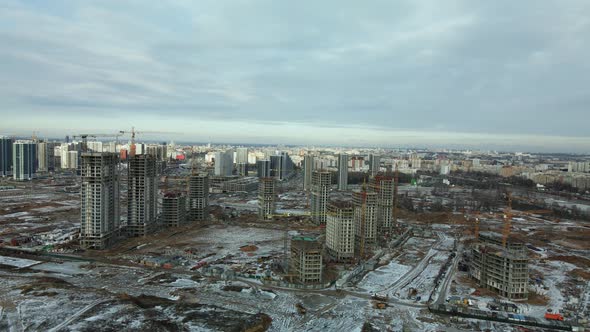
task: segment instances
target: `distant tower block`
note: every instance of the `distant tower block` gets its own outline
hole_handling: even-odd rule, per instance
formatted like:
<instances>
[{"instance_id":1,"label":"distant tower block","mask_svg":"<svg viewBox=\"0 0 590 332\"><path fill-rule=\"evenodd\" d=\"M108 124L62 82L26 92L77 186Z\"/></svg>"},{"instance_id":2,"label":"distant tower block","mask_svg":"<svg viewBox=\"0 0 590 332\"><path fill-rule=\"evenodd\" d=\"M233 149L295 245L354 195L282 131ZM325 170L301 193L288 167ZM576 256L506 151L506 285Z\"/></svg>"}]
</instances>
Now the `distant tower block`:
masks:
<instances>
[{"instance_id":1,"label":"distant tower block","mask_svg":"<svg viewBox=\"0 0 590 332\"><path fill-rule=\"evenodd\" d=\"M327 207L331 185L331 173L327 171L317 170L312 172L311 199L311 209L312 219L317 225L326 224Z\"/></svg>"},{"instance_id":2,"label":"distant tower block","mask_svg":"<svg viewBox=\"0 0 590 332\"><path fill-rule=\"evenodd\" d=\"M248 164L246 163L237 163L236 165L237 171L239 176L247 176L248 174Z\"/></svg>"},{"instance_id":3,"label":"distant tower block","mask_svg":"<svg viewBox=\"0 0 590 332\"><path fill-rule=\"evenodd\" d=\"M161 224L165 227L177 227L182 225L186 223L186 198L183 194L176 192L168 192L170 193L165 193L162 199Z\"/></svg>"},{"instance_id":4,"label":"distant tower block","mask_svg":"<svg viewBox=\"0 0 590 332\"><path fill-rule=\"evenodd\" d=\"M344 154L340 154L338 158L338 190L344 191L347 190L348 184L348 155Z\"/></svg>"},{"instance_id":5,"label":"distant tower block","mask_svg":"<svg viewBox=\"0 0 590 332\"><path fill-rule=\"evenodd\" d=\"M193 222L196 221L203 221L208 220L209 214L209 177L207 173L200 173L190 177L189 182L189 198L188 196L189 204L189 220Z\"/></svg>"},{"instance_id":6,"label":"distant tower block","mask_svg":"<svg viewBox=\"0 0 590 332\"><path fill-rule=\"evenodd\" d=\"M83 153L81 156L81 209L80 242L81 247L89 249L104 249L114 243L119 232L120 226L119 222L120 218L119 211L119 178L117 169L118 163L118 155L115 153Z\"/></svg>"},{"instance_id":7,"label":"distant tower block","mask_svg":"<svg viewBox=\"0 0 590 332\"><path fill-rule=\"evenodd\" d=\"M268 177L259 179L258 200L259 205L258 208L260 218L267 220L271 219L275 213L275 202L276 198L275 189L275 179L271 177Z\"/></svg>"},{"instance_id":8,"label":"distant tower block","mask_svg":"<svg viewBox=\"0 0 590 332\"><path fill-rule=\"evenodd\" d=\"M270 160L260 160L256 162L257 172L257 176L260 178L267 177L271 177L271 164Z\"/></svg>"},{"instance_id":9,"label":"distant tower block","mask_svg":"<svg viewBox=\"0 0 590 332\"><path fill-rule=\"evenodd\" d=\"M310 155L305 155L304 160L304 190L308 192L311 190L312 174L312 173L314 169L314 156Z\"/></svg>"},{"instance_id":10,"label":"distant tower block","mask_svg":"<svg viewBox=\"0 0 590 332\"><path fill-rule=\"evenodd\" d=\"M132 237L145 236L155 229L157 220L157 200L156 161L153 155L140 155L130 156L128 167L128 204L126 234Z\"/></svg>"},{"instance_id":11,"label":"distant tower block","mask_svg":"<svg viewBox=\"0 0 590 332\"><path fill-rule=\"evenodd\" d=\"M380 170L380 156L372 154L370 155L369 156L369 160L370 172L371 176L375 176Z\"/></svg>"},{"instance_id":12,"label":"distant tower block","mask_svg":"<svg viewBox=\"0 0 590 332\"><path fill-rule=\"evenodd\" d=\"M13 143L11 138L3 136L0 136L0 177L4 177L12 175L12 166L13 152L12 154Z\"/></svg>"},{"instance_id":13,"label":"distant tower block","mask_svg":"<svg viewBox=\"0 0 590 332\"><path fill-rule=\"evenodd\" d=\"M20 140L13 143L12 152L13 179L19 181L32 180L36 172L37 156L37 145L32 141Z\"/></svg>"}]
</instances>

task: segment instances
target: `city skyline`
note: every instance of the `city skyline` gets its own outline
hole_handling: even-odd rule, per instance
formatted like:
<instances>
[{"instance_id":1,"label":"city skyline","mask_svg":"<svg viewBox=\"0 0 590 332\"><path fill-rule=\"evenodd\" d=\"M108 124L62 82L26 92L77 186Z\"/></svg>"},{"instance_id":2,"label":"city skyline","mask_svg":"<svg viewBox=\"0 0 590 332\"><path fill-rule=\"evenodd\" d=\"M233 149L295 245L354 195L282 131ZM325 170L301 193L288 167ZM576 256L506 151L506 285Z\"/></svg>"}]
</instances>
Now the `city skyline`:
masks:
<instances>
[{"instance_id":1,"label":"city skyline","mask_svg":"<svg viewBox=\"0 0 590 332\"><path fill-rule=\"evenodd\" d=\"M141 130L173 132L159 137L183 141L403 147L408 146L441 147L447 146L508 151L558 152L589 152L590 146L586 128L588 97L585 87L590 83L590 71L585 61L590 52L584 37L590 33L590 4L583 1L538 3L533 9L527 2L500 2L477 4L470 2L385 2L344 7L326 1L312 6L273 3L231 4L175 1L147 6L143 3L102 1L78 3L54 2L50 5L5 1L0 4L3 32L0 36L0 61L3 75L0 79L1 134L26 136L35 130L47 138L82 132L110 133L135 126Z\"/></svg>"}]
</instances>

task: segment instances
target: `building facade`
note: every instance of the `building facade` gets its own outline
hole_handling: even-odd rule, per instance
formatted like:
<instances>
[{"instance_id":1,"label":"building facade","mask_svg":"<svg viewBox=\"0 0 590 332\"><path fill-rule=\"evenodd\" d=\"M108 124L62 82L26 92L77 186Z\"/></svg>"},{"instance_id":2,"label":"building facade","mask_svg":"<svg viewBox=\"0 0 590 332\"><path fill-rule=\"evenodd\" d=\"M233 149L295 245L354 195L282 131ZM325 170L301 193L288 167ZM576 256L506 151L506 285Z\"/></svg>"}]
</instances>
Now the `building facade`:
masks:
<instances>
[{"instance_id":1,"label":"building facade","mask_svg":"<svg viewBox=\"0 0 590 332\"><path fill-rule=\"evenodd\" d=\"M317 284L322 282L323 267L322 244L314 237L299 236L291 238L290 274L295 277L295 281L304 284Z\"/></svg>"},{"instance_id":2,"label":"building facade","mask_svg":"<svg viewBox=\"0 0 590 332\"><path fill-rule=\"evenodd\" d=\"M80 244L83 248L92 249L104 249L113 244L118 236L120 228L119 182L119 178L117 169L118 165L118 155L114 153L83 153L81 157L81 211Z\"/></svg>"},{"instance_id":3,"label":"building facade","mask_svg":"<svg viewBox=\"0 0 590 332\"><path fill-rule=\"evenodd\" d=\"M189 203L189 212L188 219L193 222L196 221L201 221L208 220L209 216L209 175L206 173L199 173L191 176L189 180L189 193L188 197Z\"/></svg>"},{"instance_id":4,"label":"building facade","mask_svg":"<svg viewBox=\"0 0 590 332\"><path fill-rule=\"evenodd\" d=\"M354 208L349 201L336 201L330 203L328 206L328 212L326 226L326 248L330 257L336 261L341 262L353 261L355 254L354 247L355 241Z\"/></svg>"},{"instance_id":5,"label":"building facade","mask_svg":"<svg viewBox=\"0 0 590 332\"><path fill-rule=\"evenodd\" d=\"M338 190L344 191L348 189L348 155L344 154L339 154L338 159Z\"/></svg>"},{"instance_id":6,"label":"building facade","mask_svg":"<svg viewBox=\"0 0 590 332\"><path fill-rule=\"evenodd\" d=\"M271 164L270 160L258 160L256 164L257 168L257 176L260 178L270 177L272 176L271 169Z\"/></svg>"},{"instance_id":7,"label":"building facade","mask_svg":"<svg viewBox=\"0 0 590 332\"><path fill-rule=\"evenodd\" d=\"M331 173L327 171L317 170L312 172L311 199L311 211L312 219L316 224L321 225L326 223L327 212L327 208L331 186Z\"/></svg>"},{"instance_id":8,"label":"building facade","mask_svg":"<svg viewBox=\"0 0 590 332\"><path fill-rule=\"evenodd\" d=\"M286 152L282 152L277 155L270 156L270 161L271 175L280 181L287 179L292 176L294 167L291 157Z\"/></svg>"},{"instance_id":9,"label":"building facade","mask_svg":"<svg viewBox=\"0 0 590 332\"><path fill-rule=\"evenodd\" d=\"M227 151L225 152L215 152L215 176L231 176L233 172L233 151Z\"/></svg>"},{"instance_id":10,"label":"building facade","mask_svg":"<svg viewBox=\"0 0 590 332\"><path fill-rule=\"evenodd\" d=\"M525 244L510 238L507 241L505 248L502 243L502 235L494 233L480 233L478 243L472 248L472 264L470 270L471 277L475 279L481 287L494 291L500 295L512 300L526 300L528 297L528 285L529 277L527 251Z\"/></svg>"},{"instance_id":11,"label":"building facade","mask_svg":"<svg viewBox=\"0 0 590 332\"><path fill-rule=\"evenodd\" d=\"M314 157L315 156L307 154L309 155L305 155L303 165L304 163L304 190L308 192L311 190L312 173L315 168L314 161Z\"/></svg>"},{"instance_id":12,"label":"building facade","mask_svg":"<svg viewBox=\"0 0 590 332\"><path fill-rule=\"evenodd\" d=\"M369 187L371 192L377 193L377 219L378 217L377 229L378 235L387 236L392 233L393 223L394 190L394 178L388 175L377 174L370 181Z\"/></svg>"},{"instance_id":13,"label":"building facade","mask_svg":"<svg viewBox=\"0 0 590 332\"><path fill-rule=\"evenodd\" d=\"M364 191L353 192L354 217L355 229L355 249L358 256L364 257L369 250L377 243L378 216L377 201L377 193L363 190Z\"/></svg>"},{"instance_id":14,"label":"building facade","mask_svg":"<svg viewBox=\"0 0 590 332\"><path fill-rule=\"evenodd\" d=\"M13 179L19 181L32 180L36 172L37 158L37 144L31 141L16 141L13 145L12 150L13 156L12 160L13 170Z\"/></svg>"},{"instance_id":15,"label":"building facade","mask_svg":"<svg viewBox=\"0 0 590 332\"><path fill-rule=\"evenodd\" d=\"M54 153L57 143L47 142L39 142L37 145L37 153L38 167L38 171L43 172L55 171L55 155Z\"/></svg>"},{"instance_id":16,"label":"building facade","mask_svg":"<svg viewBox=\"0 0 590 332\"><path fill-rule=\"evenodd\" d=\"M142 154L129 157L128 168L128 206L126 231L127 235L132 237L145 236L153 231L157 224L157 195L158 189L157 185L156 164L156 160L152 155Z\"/></svg>"},{"instance_id":17,"label":"building facade","mask_svg":"<svg viewBox=\"0 0 590 332\"><path fill-rule=\"evenodd\" d=\"M378 174L380 170L380 164L381 162L380 157L379 155L371 154L369 156L369 162L370 172L371 176L374 176Z\"/></svg>"},{"instance_id":18,"label":"building facade","mask_svg":"<svg viewBox=\"0 0 590 332\"><path fill-rule=\"evenodd\" d=\"M268 220L272 219L275 212L276 206L275 179L271 177L268 177L259 179L258 196L258 209L259 217L264 220Z\"/></svg>"},{"instance_id":19,"label":"building facade","mask_svg":"<svg viewBox=\"0 0 590 332\"><path fill-rule=\"evenodd\" d=\"M13 155L12 150L13 146L13 142L11 138L4 136L0 136L0 176L3 177L12 176L12 169Z\"/></svg>"},{"instance_id":20,"label":"building facade","mask_svg":"<svg viewBox=\"0 0 590 332\"><path fill-rule=\"evenodd\" d=\"M186 196L179 192L168 192L163 194L162 201L162 207L160 217L160 224L165 227L177 227L185 224L187 220L186 215Z\"/></svg>"}]
</instances>

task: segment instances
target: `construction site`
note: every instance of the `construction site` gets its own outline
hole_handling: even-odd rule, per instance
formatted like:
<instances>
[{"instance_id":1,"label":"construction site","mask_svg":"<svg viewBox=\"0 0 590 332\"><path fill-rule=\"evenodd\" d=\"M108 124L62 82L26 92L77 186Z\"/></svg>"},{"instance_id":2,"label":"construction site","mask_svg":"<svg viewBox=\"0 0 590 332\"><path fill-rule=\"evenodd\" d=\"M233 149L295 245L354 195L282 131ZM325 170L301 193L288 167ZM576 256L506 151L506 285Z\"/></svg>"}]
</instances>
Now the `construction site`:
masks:
<instances>
[{"instance_id":1,"label":"construction site","mask_svg":"<svg viewBox=\"0 0 590 332\"><path fill-rule=\"evenodd\" d=\"M403 207L398 200L408 200L426 210L440 200L434 188L399 186L394 175L379 177L351 192L331 192L328 175L316 174L309 192L302 190L300 174L285 182L259 180L259 192L209 193L208 175L191 169L186 174L152 179L150 162L142 160L136 171L121 173L137 179L126 185L121 198L149 201L152 180L162 193L157 202L161 212L153 222L161 225L142 235L119 240L98 251L109 238L107 228L97 242L80 227L80 212L95 186L111 187L108 158L87 155L79 182L69 174L38 180L32 185L3 183L1 212L0 287L7 290L0 298L2 312L0 328L21 324L31 330L76 330L97 326L116 329L131 325L139 329L173 330L188 326L195 329L232 331L242 326L274 331L297 330L418 330L433 331L450 326L458 330L517 331L520 327L569 330L586 325L590 292L589 226L581 221L561 219L536 211L517 210L510 205L519 197L504 198L496 211L417 212ZM123 211L122 227L151 220L148 208L137 204L138 212ZM457 187L446 194L476 199ZM37 311L35 304L41 302L52 311L52 316Z\"/></svg>"}]
</instances>

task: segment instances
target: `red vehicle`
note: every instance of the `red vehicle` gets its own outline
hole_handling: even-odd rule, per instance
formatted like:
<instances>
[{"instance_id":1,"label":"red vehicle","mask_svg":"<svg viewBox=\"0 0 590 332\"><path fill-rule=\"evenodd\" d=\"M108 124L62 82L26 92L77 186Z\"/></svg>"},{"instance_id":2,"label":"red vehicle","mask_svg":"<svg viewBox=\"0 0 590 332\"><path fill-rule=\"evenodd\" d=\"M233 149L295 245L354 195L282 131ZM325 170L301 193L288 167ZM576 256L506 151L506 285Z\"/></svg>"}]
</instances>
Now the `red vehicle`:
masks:
<instances>
[{"instance_id":1,"label":"red vehicle","mask_svg":"<svg viewBox=\"0 0 590 332\"><path fill-rule=\"evenodd\" d=\"M562 315L558 313L551 313L547 312L546 314L545 312L545 319L550 320L554 320L563 321L564 319Z\"/></svg>"}]
</instances>

